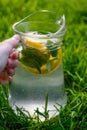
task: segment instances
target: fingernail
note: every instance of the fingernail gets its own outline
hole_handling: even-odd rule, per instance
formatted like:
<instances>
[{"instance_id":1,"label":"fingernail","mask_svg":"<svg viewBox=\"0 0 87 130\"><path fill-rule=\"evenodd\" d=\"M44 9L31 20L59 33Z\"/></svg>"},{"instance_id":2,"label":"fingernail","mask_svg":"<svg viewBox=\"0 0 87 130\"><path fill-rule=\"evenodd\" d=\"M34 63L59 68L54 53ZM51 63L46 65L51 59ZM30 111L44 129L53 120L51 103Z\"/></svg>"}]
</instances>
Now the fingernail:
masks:
<instances>
[{"instance_id":1,"label":"fingernail","mask_svg":"<svg viewBox=\"0 0 87 130\"><path fill-rule=\"evenodd\" d=\"M16 34L12 37L15 38L16 40L20 40L20 36Z\"/></svg>"}]
</instances>

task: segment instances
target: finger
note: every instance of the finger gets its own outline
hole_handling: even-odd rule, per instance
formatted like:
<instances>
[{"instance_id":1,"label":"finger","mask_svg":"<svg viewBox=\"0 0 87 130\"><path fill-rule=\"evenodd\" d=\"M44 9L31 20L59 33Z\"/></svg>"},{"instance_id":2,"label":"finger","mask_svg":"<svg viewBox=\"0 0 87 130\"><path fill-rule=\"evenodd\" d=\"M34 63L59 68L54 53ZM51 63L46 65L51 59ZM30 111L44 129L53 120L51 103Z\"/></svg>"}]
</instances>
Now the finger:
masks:
<instances>
[{"instance_id":1,"label":"finger","mask_svg":"<svg viewBox=\"0 0 87 130\"><path fill-rule=\"evenodd\" d=\"M18 43L20 40L20 36L18 35L14 35L14 36L4 41L4 43L6 43L10 48L11 46L11 49L18 45Z\"/></svg>"},{"instance_id":2,"label":"finger","mask_svg":"<svg viewBox=\"0 0 87 130\"><path fill-rule=\"evenodd\" d=\"M9 68L7 71L7 72L9 76L13 76L15 73L15 69L13 68Z\"/></svg>"},{"instance_id":3,"label":"finger","mask_svg":"<svg viewBox=\"0 0 87 130\"><path fill-rule=\"evenodd\" d=\"M19 55L18 51L13 50L11 54L10 53L10 58L13 59L17 59Z\"/></svg>"},{"instance_id":4,"label":"finger","mask_svg":"<svg viewBox=\"0 0 87 130\"><path fill-rule=\"evenodd\" d=\"M1 44L2 51L1 52L3 56L4 54L8 56L7 57L9 56L12 51L13 48L18 45L18 44L20 40L20 39L19 35L14 35L13 37L8 39L8 40L3 41Z\"/></svg>"},{"instance_id":5,"label":"finger","mask_svg":"<svg viewBox=\"0 0 87 130\"><path fill-rule=\"evenodd\" d=\"M12 80L12 76L9 76L9 82L13 81Z\"/></svg>"},{"instance_id":6,"label":"finger","mask_svg":"<svg viewBox=\"0 0 87 130\"><path fill-rule=\"evenodd\" d=\"M18 60L17 59L13 60L15 59L10 59L9 57L7 64L7 68L10 68L8 67L13 68L17 67L18 63Z\"/></svg>"}]
</instances>

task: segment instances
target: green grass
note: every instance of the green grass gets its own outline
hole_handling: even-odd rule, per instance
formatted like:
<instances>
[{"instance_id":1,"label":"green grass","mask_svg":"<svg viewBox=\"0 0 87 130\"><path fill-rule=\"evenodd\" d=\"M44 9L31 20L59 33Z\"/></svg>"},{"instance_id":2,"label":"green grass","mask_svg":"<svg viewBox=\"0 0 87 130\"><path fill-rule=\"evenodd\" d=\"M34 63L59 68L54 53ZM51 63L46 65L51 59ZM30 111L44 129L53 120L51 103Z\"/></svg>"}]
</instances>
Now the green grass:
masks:
<instances>
[{"instance_id":1,"label":"green grass","mask_svg":"<svg viewBox=\"0 0 87 130\"><path fill-rule=\"evenodd\" d=\"M87 4L86 0L68 0L70 1L62 0L31 0L20 0L22 1L14 0L15 1L9 0L0 0L0 41L1 41L13 35L12 26L12 24L18 21L26 16L31 13L37 10L44 9L52 10L60 13L61 14L65 14L66 18L66 22L67 30L66 34L64 38L63 53L63 63L64 71L65 83L65 87L68 99L67 104L64 109L61 110L59 115L54 118L50 119L46 118L46 122L40 122L38 118L39 112L37 112L37 118L35 119L29 115L25 115L18 107L17 110L17 116L14 112L10 107L8 103L8 100L4 98L3 92L2 90L2 86L0 86L0 130L87 130Z\"/></svg>"}]
</instances>

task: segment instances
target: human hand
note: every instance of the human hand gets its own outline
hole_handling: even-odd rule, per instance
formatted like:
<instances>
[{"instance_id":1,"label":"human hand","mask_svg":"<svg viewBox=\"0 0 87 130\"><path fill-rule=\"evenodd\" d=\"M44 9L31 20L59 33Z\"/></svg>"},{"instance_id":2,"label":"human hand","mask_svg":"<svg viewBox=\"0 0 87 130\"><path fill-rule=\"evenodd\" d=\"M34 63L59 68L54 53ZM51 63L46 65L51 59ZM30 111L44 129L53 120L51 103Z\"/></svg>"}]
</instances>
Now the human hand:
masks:
<instances>
[{"instance_id":1,"label":"human hand","mask_svg":"<svg viewBox=\"0 0 87 130\"><path fill-rule=\"evenodd\" d=\"M18 45L18 44L20 40L20 39L19 35L14 35L14 36L0 43L0 83L8 83L10 79L11 81L12 79L12 75L16 74L15 73L15 69L18 64L18 58L17 60L18 56L18 52L13 49Z\"/></svg>"}]
</instances>

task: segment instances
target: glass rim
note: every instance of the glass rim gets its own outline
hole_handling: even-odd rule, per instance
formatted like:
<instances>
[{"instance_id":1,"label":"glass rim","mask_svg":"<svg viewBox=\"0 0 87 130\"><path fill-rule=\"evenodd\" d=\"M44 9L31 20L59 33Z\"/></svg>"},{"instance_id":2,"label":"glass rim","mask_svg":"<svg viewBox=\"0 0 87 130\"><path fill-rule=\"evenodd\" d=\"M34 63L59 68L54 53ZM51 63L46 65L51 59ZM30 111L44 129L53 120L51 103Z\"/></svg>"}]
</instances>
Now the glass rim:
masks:
<instances>
[{"instance_id":1,"label":"glass rim","mask_svg":"<svg viewBox=\"0 0 87 130\"><path fill-rule=\"evenodd\" d=\"M65 26L66 23L65 23L65 15L63 15L60 17L61 18L56 21L56 24L58 24L59 25L61 22L62 21L62 24L61 27L58 29L58 31L56 31L55 33L49 33L44 35L44 34L39 34L39 36L37 36L38 38L52 38L53 37L54 38L54 37L63 37L66 31L66 27ZM19 35L21 35L21 36L29 36L29 34L17 30L16 27L18 24L22 23L25 19L27 19L28 17L33 16L35 14L40 12L47 12L47 13L57 13L53 11L49 11L49 10L39 10L39 11L35 11L34 13L32 13L27 16L18 22L17 22L12 25L12 28L14 30L15 33L19 34ZM34 36L34 35L33 35ZM35 37L36 37L36 36Z\"/></svg>"}]
</instances>

